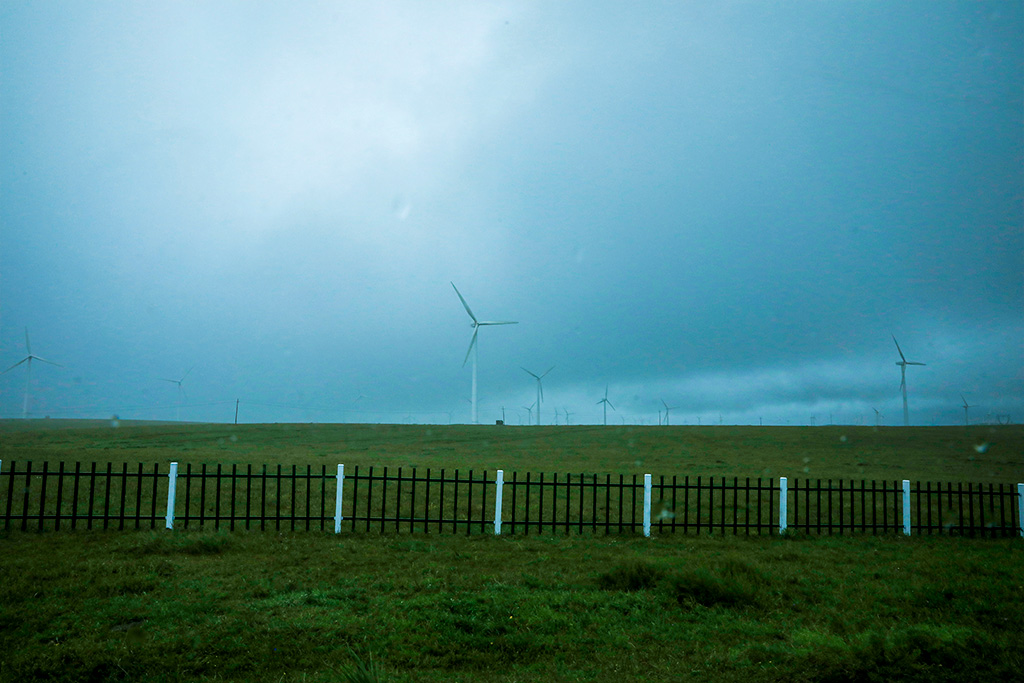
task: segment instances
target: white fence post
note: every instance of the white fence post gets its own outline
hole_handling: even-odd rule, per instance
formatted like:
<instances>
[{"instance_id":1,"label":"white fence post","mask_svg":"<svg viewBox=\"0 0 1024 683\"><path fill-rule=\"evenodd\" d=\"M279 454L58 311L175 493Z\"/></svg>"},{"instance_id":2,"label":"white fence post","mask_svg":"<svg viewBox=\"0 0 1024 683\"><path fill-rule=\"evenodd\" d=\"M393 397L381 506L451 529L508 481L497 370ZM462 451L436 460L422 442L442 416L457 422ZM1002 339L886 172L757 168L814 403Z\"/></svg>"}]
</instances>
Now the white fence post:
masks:
<instances>
[{"instance_id":1,"label":"white fence post","mask_svg":"<svg viewBox=\"0 0 1024 683\"><path fill-rule=\"evenodd\" d=\"M785 534L787 528L788 506L788 481L786 477L780 477L779 483L780 487L779 510L779 531L780 535Z\"/></svg>"},{"instance_id":2,"label":"white fence post","mask_svg":"<svg viewBox=\"0 0 1024 683\"><path fill-rule=\"evenodd\" d=\"M903 492L903 533L908 536L911 535L911 517L910 494L910 480L903 480L902 484Z\"/></svg>"},{"instance_id":3,"label":"white fence post","mask_svg":"<svg viewBox=\"0 0 1024 683\"><path fill-rule=\"evenodd\" d=\"M1019 516L1020 533L1021 537L1024 537L1024 483L1018 483L1018 494Z\"/></svg>"},{"instance_id":4,"label":"white fence post","mask_svg":"<svg viewBox=\"0 0 1024 683\"><path fill-rule=\"evenodd\" d=\"M176 481L178 466L178 462L171 462L168 477L168 491L166 517L166 528L173 531L174 519L174 513L176 490Z\"/></svg>"},{"instance_id":5,"label":"white fence post","mask_svg":"<svg viewBox=\"0 0 1024 683\"><path fill-rule=\"evenodd\" d=\"M494 535L500 535L502 519L501 519L503 495L503 470L499 469L497 472L495 482L495 500L494 523Z\"/></svg>"},{"instance_id":6,"label":"white fence post","mask_svg":"<svg viewBox=\"0 0 1024 683\"><path fill-rule=\"evenodd\" d=\"M341 525L343 518L342 512L343 492L344 468L344 464L338 464L337 468L336 483L336 504L334 520L335 520L335 526L334 533L340 533Z\"/></svg>"},{"instance_id":7,"label":"white fence post","mask_svg":"<svg viewBox=\"0 0 1024 683\"><path fill-rule=\"evenodd\" d=\"M651 495L652 491L651 474L644 474L644 491L643 514L643 532L645 537L650 537L651 519Z\"/></svg>"}]
</instances>

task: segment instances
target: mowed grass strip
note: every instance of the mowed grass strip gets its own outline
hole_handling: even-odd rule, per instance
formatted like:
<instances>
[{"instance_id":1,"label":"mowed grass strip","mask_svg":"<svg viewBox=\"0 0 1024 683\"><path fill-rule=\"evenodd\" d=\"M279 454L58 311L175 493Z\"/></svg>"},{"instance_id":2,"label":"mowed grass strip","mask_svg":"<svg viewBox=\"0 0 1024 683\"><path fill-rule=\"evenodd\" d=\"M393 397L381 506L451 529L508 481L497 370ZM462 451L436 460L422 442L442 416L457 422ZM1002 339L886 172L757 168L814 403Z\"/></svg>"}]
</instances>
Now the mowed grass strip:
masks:
<instances>
[{"instance_id":1,"label":"mowed grass strip","mask_svg":"<svg viewBox=\"0 0 1024 683\"><path fill-rule=\"evenodd\" d=\"M907 680L1015 680L1024 664L1024 640L1020 629L1024 568L1019 540L880 537L811 538L455 537L444 535L373 535L340 537L317 533L93 532L68 534L0 533L0 680L130 681L339 681L359 663L372 662L386 681L528 681L715 680L732 681Z\"/></svg>"},{"instance_id":2,"label":"mowed grass strip","mask_svg":"<svg viewBox=\"0 0 1024 683\"><path fill-rule=\"evenodd\" d=\"M473 426L272 424L268 425L180 424L110 426L108 422L0 420L0 459L52 463L94 462L133 465L178 462L183 466L309 466L411 467L453 470L543 472L625 475L639 474L728 477L869 480L897 480L1015 484L1024 481L1024 425L916 428L833 426L827 427Z\"/></svg>"}]
</instances>

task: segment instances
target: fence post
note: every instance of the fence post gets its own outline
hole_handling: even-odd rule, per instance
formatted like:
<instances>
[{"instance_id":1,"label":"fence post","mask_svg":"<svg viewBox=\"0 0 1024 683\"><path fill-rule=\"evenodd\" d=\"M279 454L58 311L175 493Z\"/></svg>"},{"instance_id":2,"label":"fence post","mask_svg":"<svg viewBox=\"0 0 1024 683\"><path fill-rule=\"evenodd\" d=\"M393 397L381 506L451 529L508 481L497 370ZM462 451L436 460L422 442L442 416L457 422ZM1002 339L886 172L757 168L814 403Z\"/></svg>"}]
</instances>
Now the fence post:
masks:
<instances>
[{"instance_id":1,"label":"fence post","mask_svg":"<svg viewBox=\"0 0 1024 683\"><path fill-rule=\"evenodd\" d=\"M176 489L176 482L178 463L172 461L168 475L168 491L166 517L166 528L173 531L174 519L174 513Z\"/></svg>"},{"instance_id":2,"label":"fence post","mask_svg":"<svg viewBox=\"0 0 1024 683\"><path fill-rule=\"evenodd\" d=\"M1018 483L1018 495L1019 517L1020 535L1024 538L1024 483Z\"/></svg>"},{"instance_id":3,"label":"fence post","mask_svg":"<svg viewBox=\"0 0 1024 683\"><path fill-rule=\"evenodd\" d=\"M908 536L911 535L911 517L910 494L910 480L902 480L903 498L903 513L902 517L903 521L903 533Z\"/></svg>"},{"instance_id":4,"label":"fence post","mask_svg":"<svg viewBox=\"0 0 1024 683\"><path fill-rule=\"evenodd\" d=\"M499 469L496 474L495 485L496 489L495 494L494 531L494 535L500 535L502 519L501 520L502 506L503 484L504 483L503 474L503 470Z\"/></svg>"},{"instance_id":5,"label":"fence post","mask_svg":"<svg viewBox=\"0 0 1024 683\"><path fill-rule=\"evenodd\" d=\"M343 519L342 511L343 493L344 469L344 464L338 464L337 468L336 483L336 503L334 520L335 524L334 533L340 533L341 523Z\"/></svg>"},{"instance_id":6,"label":"fence post","mask_svg":"<svg viewBox=\"0 0 1024 683\"><path fill-rule=\"evenodd\" d=\"M788 481L786 477L780 477L779 482L780 487L779 508L779 531L780 535L785 534L787 528L788 506Z\"/></svg>"},{"instance_id":7,"label":"fence post","mask_svg":"<svg viewBox=\"0 0 1024 683\"><path fill-rule=\"evenodd\" d=\"M651 495L652 491L651 474L644 474L644 491L643 514L643 532L645 537L650 537L651 519Z\"/></svg>"}]
</instances>

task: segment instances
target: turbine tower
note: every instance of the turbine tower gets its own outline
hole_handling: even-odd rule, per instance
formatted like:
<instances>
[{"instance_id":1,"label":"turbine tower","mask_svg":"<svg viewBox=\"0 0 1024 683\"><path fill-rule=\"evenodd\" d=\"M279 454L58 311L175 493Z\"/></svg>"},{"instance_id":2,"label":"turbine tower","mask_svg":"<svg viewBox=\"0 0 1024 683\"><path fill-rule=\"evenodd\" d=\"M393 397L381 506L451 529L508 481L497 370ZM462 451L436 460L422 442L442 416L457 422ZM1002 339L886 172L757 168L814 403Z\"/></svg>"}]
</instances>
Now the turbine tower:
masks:
<instances>
[{"instance_id":1,"label":"turbine tower","mask_svg":"<svg viewBox=\"0 0 1024 683\"><path fill-rule=\"evenodd\" d=\"M541 407L543 396L542 380L550 371L554 369L554 365L539 376L523 367L519 367L536 379L537 385L537 399L535 404L538 408L538 414L537 425L541 425Z\"/></svg>"},{"instance_id":2,"label":"turbine tower","mask_svg":"<svg viewBox=\"0 0 1024 683\"><path fill-rule=\"evenodd\" d=\"M182 385L185 379L195 367L193 365L179 380L164 378L158 378L162 381L170 382L177 385L178 389L178 405L176 408L176 421L180 422L180 409L183 403L183 399L187 397L185 393Z\"/></svg>"},{"instance_id":3,"label":"turbine tower","mask_svg":"<svg viewBox=\"0 0 1024 683\"><path fill-rule=\"evenodd\" d=\"M893 334L893 339L902 361L897 361L896 365L900 366L901 370L901 383L900 388L902 392L903 402L904 426L909 426L909 415L907 393L905 377L906 367L910 365L924 366L924 363L907 361Z\"/></svg>"},{"instance_id":4,"label":"turbine tower","mask_svg":"<svg viewBox=\"0 0 1024 683\"><path fill-rule=\"evenodd\" d=\"M877 408L873 408L874 411L876 416L876 425L874 426L878 427L879 426L881 413L880 412Z\"/></svg>"},{"instance_id":5,"label":"turbine tower","mask_svg":"<svg viewBox=\"0 0 1024 683\"><path fill-rule=\"evenodd\" d=\"M477 340L480 326L517 324L517 321L478 321L468 305L466 301L452 281L451 283L464 307L472 321L473 335L463 363L463 368L472 352L473 356L472 379L472 423L478 424L477 381L478 355L478 349Z\"/></svg>"},{"instance_id":6,"label":"turbine tower","mask_svg":"<svg viewBox=\"0 0 1024 683\"><path fill-rule=\"evenodd\" d=\"M22 359L13 365L9 367L0 374L4 374L23 364L26 364L27 374L26 385L23 402L23 419L27 419L30 405L31 378L32 376L32 360L39 361L60 367L64 367L59 364L34 355L31 350L29 334L26 326L25 331L26 350L27 355Z\"/></svg>"},{"instance_id":7,"label":"turbine tower","mask_svg":"<svg viewBox=\"0 0 1024 683\"><path fill-rule=\"evenodd\" d=\"M597 402L597 404L603 404L604 426L607 426L607 409L610 405L614 411L615 410L614 406L610 402L608 398L608 388L606 384L606 389L605 394L603 399Z\"/></svg>"},{"instance_id":8,"label":"turbine tower","mask_svg":"<svg viewBox=\"0 0 1024 683\"><path fill-rule=\"evenodd\" d=\"M664 423L666 426L670 424L669 420L669 416L670 410L676 408L672 406L668 406L666 402L662 399L660 399L663 404L665 408L665 414Z\"/></svg>"},{"instance_id":9,"label":"turbine tower","mask_svg":"<svg viewBox=\"0 0 1024 683\"><path fill-rule=\"evenodd\" d=\"M969 426L969 411L968 413L970 407L978 407L975 405L969 405L963 395L961 393L961 398L963 402L963 406L965 413L965 426Z\"/></svg>"}]
</instances>

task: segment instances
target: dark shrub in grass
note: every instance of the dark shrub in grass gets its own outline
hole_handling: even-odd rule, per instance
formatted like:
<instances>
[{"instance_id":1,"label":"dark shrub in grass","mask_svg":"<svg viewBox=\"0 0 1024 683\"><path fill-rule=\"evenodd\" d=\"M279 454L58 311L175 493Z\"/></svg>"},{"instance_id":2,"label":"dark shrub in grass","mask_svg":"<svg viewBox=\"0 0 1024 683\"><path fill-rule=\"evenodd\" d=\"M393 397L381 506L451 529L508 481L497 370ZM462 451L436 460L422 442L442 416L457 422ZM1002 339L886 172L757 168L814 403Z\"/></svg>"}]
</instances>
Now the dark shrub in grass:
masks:
<instances>
[{"instance_id":1,"label":"dark shrub in grass","mask_svg":"<svg viewBox=\"0 0 1024 683\"><path fill-rule=\"evenodd\" d=\"M678 603L683 606L701 605L707 607L721 606L736 607L753 605L757 603L757 588L746 574L726 571L714 572L702 569L698 569L675 576L671 582L671 590Z\"/></svg>"},{"instance_id":2,"label":"dark shrub in grass","mask_svg":"<svg viewBox=\"0 0 1024 683\"><path fill-rule=\"evenodd\" d=\"M639 562L634 562L598 576L597 580L600 587L605 590L634 591L653 588L663 576L662 571L645 563Z\"/></svg>"}]
</instances>

